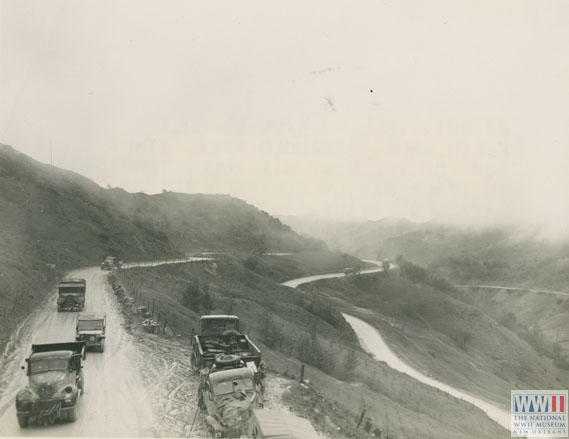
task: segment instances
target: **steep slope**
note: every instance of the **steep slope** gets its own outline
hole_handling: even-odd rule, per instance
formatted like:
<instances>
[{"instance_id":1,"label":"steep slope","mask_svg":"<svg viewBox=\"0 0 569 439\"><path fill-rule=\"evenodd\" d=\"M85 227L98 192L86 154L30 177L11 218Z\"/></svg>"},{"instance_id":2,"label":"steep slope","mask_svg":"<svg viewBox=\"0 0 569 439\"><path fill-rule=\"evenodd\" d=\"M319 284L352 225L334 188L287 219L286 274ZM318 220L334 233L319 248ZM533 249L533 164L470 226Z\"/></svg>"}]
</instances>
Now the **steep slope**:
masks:
<instances>
[{"instance_id":1,"label":"steep slope","mask_svg":"<svg viewBox=\"0 0 569 439\"><path fill-rule=\"evenodd\" d=\"M208 250L239 251L299 251L309 249L327 250L323 243L303 238L276 219L243 201L224 195L194 195L167 193L155 195L131 194L119 189L105 189L81 175L37 162L8 146L0 144L0 319L0 345L14 327L43 297L57 278L70 269L88 265L97 265L106 255L115 255L127 261L149 260Z\"/></svg>"}]
</instances>

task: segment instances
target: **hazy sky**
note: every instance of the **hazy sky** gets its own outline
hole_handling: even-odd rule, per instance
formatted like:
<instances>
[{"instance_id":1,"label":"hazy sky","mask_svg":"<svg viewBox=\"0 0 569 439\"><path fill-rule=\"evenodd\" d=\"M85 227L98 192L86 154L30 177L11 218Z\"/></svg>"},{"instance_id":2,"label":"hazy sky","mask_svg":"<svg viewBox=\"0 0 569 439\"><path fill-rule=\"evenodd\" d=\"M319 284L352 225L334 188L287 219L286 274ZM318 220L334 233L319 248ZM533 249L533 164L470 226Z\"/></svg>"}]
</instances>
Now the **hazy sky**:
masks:
<instances>
[{"instance_id":1,"label":"hazy sky","mask_svg":"<svg viewBox=\"0 0 569 439\"><path fill-rule=\"evenodd\" d=\"M434 218L468 221L538 221L566 229L569 219L569 1L422 1L138 1L12 1L0 1L0 141L48 164L52 145L54 165L81 173L102 185L120 186L131 192L157 193L164 189L193 193L227 193L243 199L273 214L311 214L374 219L392 215L418 220Z\"/></svg>"}]
</instances>

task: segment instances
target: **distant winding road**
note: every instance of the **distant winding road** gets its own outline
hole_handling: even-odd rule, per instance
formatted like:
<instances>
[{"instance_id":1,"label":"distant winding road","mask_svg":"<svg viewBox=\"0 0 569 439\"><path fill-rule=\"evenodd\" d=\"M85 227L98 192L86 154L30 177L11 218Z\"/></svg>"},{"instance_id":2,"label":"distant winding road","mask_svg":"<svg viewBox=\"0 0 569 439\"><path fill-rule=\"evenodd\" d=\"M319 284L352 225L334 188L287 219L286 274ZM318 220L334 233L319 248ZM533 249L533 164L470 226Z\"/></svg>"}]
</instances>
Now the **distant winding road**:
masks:
<instances>
[{"instance_id":1,"label":"distant winding road","mask_svg":"<svg viewBox=\"0 0 569 439\"><path fill-rule=\"evenodd\" d=\"M383 339L377 329L373 327L364 321L346 313L342 313L345 319L354 330L363 349L372 354L376 360L385 362L392 368L406 374L423 383L443 391L454 397L458 398L470 403L484 411L490 418L508 430L511 428L509 411L502 408L488 401L483 400L477 397L427 376L418 371L402 361L398 356L391 351ZM294 288L300 285L322 279L344 277L345 273L333 273L335 274L318 275L305 277L288 281L282 284ZM380 261L366 260L364 261L374 263L379 267L362 271L361 274L383 271Z\"/></svg>"}]
</instances>

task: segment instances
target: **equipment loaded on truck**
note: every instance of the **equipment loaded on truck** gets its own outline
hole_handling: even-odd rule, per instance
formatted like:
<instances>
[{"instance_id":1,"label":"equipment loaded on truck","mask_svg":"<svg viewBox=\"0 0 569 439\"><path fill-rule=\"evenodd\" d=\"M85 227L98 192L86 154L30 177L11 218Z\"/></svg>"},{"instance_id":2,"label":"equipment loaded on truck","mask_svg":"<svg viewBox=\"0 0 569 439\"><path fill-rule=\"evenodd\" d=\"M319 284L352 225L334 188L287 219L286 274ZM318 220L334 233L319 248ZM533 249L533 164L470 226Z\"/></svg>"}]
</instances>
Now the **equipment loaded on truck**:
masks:
<instances>
[{"instance_id":1,"label":"equipment loaded on truck","mask_svg":"<svg viewBox=\"0 0 569 439\"><path fill-rule=\"evenodd\" d=\"M86 283L85 279L63 279L58 285L58 298L57 303L58 311L82 311L84 307L86 290Z\"/></svg>"},{"instance_id":2,"label":"equipment loaded on truck","mask_svg":"<svg viewBox=\"0 0 569 439\"><path fill-rule=\"evenodd\" d=\"M16 406L18 423L22 427L27 427L31 421L42 424L50 424L58 420L65 420L72 422L76 420L76 407L79 395L83 393L84 383L81 361L86 359L85 342L70 342L66 343L42 344L33 344L31 355L26 359L27 365L26 374L29 378L29 384L16 395Z\"/></svg>"},{"instance_id":3,"label":"equipment loaded on truck","mask_svg":"<svg viewBox=\"0 0 569 439\"><path fill-rule=\"evenodd\" d=\"M252 409L263 407L263 393L255 378L253 370L247 367L244 362L234 355L223 355L218 358L210 370L205 369L201 372L200 385L198 391L198 406L207 413L205 419L215 437L240 437L247 432L248 424Z\"/></svg>"},{"instance_id":4,"label":"equipment loaded on truck","mask_svg":"<svg viewBox=\"0 0 569 439\"><path fill-rule=\"evenodd\" d=\"M92 312L90 313L80 313L77 319L76 330L76 340L85 342L87 348L91 347L96 348L102 353L104 350L106 323L106 313L98 313Z\"/></svg>"},{"instance_id":5,"label":"equipment loaded on truck","mask_svg":"<svg viewBox=\"0 0 569 439\"><path fill-rule=\"evenodd\" d=\"M261 364L261 352L257 346L250 340L248 336L239 332L239 317L232 315L207 315L200 318L198 334L193 336L192 341L192 364L195 371L212 367L216 358L222 355L237 355L250 368L256 373Z\"/></svg>"},{"instance_id":6,"label":"equipment loaded on truck","mask_svg":"<svg viewBox=\"0 0 569 439\"><path fill-rule=\"evenodd\" d=\"M252 409L262 407L264 398L264 366L261 360L261 352L248 336L239 332L239 317L232 315L210 315L201 317L198 332L192 339L192 364L195 371L200 371L200 384L198 392L198 403L200 408L206 411L206 420L216 437L240 435L246 433L246 426Z\"/></svg>"}]
</instances>

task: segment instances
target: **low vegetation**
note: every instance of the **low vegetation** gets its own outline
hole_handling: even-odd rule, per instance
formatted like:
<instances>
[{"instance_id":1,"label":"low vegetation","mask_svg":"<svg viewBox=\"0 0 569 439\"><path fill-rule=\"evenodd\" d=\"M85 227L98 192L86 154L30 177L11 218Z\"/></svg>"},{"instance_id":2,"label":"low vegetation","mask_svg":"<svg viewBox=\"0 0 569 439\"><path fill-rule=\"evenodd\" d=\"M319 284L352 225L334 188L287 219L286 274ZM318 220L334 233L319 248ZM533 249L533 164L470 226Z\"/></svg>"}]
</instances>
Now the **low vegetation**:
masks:
<instances>
[{"instance_id":1,"label":"low vegetation","mask_svg":"<svg viewBox=\"0 0 569 439\"><path fill-rule=\"evenodd\" d=\"M315 293L307 286L304 292L279 285L270 278L288 279L292 276L286 269L298 270L295 256L270 256L255 255L256 267L251 267L251 254L217 256L215 263L162 266L149 269L130 269L118 273L119 281L166 318L168 326L175 328L174 333L180 335L178 340L189 348L191 329L197 325L200 310L188 303L184 306L184 295L189 286L207 285L214 305L210 313L233 313L240 316L243 330L261 347L268 370L299 380L301 364L305 365L305 379L310 385L290 390L292 409L311 419L319 430L332 437L346 437L347 432L356 432L352 437L366 437L363 425L357 432L355 428L362 412L366 409L366 419L372 431L376 429L383 431L384 437L397 438L469 438L474 430L480 438L507 437L506 432L488 419L483 413L462 402L454 400L374 360L361 350L352 329L342 318L330 299ZM320 260L327 260L330 266L320 265L319 271L332 271L332 267L345 266L344 256L338 253L336 257L325 256ZM329 406L344 414L342 420L332 419ZM258 266L272 268L268 277L259 274ZM355 281L364 280L367 276L349 276ZM310 258L316 263L318 259L314 253ZM470 413L468 417L460 416L466 412Z\"/></svg>"},{"instance_id":2,"label":"low vegetation","mask_svg":"<svg viewBox=\"0 0 569 439\"><path fill-rule=\"evenodd\" d=\"M335 300L337 306L349 312L358 313L354 306L371 310L372 314L363 313L358 316L379 328L392 348L418 369L468 391L485 396L506 405L512 388L551 388L568 379L567 373L555 366L562 366L554 351L532 346L534 342L529 334L522 332L517 333L483 308L464 300L465 293L453 288L443 279L407 261L400 259L401 269L371 275L346 277L335 281L323 280L309 286L301 286L305 291Z\"/></svg>"}]
</instances>

